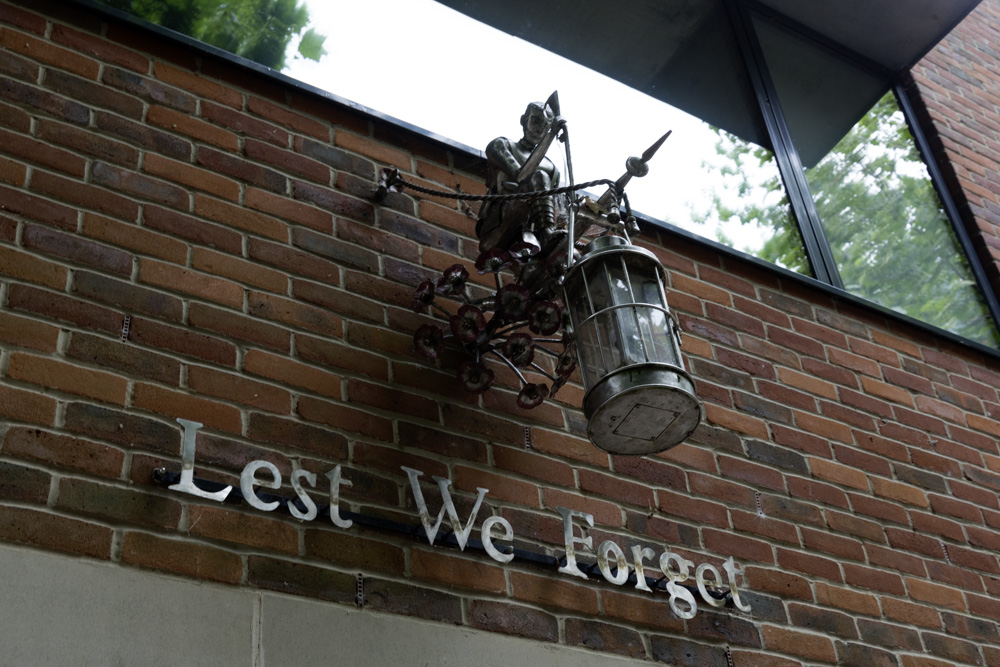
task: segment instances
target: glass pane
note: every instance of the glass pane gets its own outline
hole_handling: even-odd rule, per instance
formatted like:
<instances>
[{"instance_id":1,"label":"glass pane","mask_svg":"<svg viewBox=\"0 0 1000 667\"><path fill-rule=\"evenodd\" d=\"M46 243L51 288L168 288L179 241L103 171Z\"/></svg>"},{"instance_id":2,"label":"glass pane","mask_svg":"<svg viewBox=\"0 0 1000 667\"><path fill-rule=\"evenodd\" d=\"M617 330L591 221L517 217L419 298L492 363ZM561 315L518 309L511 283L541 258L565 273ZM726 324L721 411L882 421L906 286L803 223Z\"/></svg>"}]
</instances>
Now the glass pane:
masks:
<instances>
[{"instance_id":1,"label":"glass pane","mask_svg":"<svg viewBox=\"0 0 1000 667\"><path fill-rule=\"evenodd\" d=\"M815 204L845 289L882 305L986 345L997 346L1000 341L970 269L903 116L889 87L888 82L776 23L755 16L754 23L794 143L800 157Z\"/></svg>"},{"instance_id":2,"label":"glass pane","mask_svg":"<svg viewBox=\"0 0 1000 667\"><path fill-rule=\"evenodd\" d=\"M885 306L986 345L997 347L1000 341L969 266L891 91L885 95L817 165L805 172L846 289Z\"/></svg>"}]
</instances>

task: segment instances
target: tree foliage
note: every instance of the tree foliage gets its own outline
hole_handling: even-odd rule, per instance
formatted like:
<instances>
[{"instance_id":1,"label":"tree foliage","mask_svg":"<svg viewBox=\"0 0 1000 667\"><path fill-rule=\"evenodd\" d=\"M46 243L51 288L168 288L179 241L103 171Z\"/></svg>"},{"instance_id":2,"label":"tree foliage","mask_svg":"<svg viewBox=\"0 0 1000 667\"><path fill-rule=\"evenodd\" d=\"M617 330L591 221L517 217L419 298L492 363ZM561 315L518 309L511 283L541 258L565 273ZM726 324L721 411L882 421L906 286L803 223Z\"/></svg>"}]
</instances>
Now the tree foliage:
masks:
<instances>
[{"instance_id":1,"label":"tree foliage","mask_svg":"<svg viewBox=\"0 0 1000 667\"><path fill-rule=\"evenodd\" d=\"M806 170L806 177L845 289L882 305L987 345L998 346L1000 341L966 259L892 93L887 93L818 164ZM777 204L760 205L761 197L751 197L735 209L721 206L722 197L716 197L719 218L757 224L774 231L757 256L798 271L808 272L808 262L785 195ZM731 176L750 160L762 163L770 158L769 151L720 131L715 151L726 159ZM740 188L763 188L775 194L784 192L778 177L755 183L752 170L741 177Z\"/></svg>"},{"instance_id":2,"label":"tree foliage","mask_svg":"<svg viewBox=\"0 0 1000 667\"><path fill-rule=\"evenodd\" d=\"M309 21L308 10L296 0L101 0L105 4L267 66L280 71L284 66L287 48L293 37L301 33ZM299 45L299 55L316 61L326 53L323 47L324 37L311 28L303 36Z\"/></svg>"}]
</instances>

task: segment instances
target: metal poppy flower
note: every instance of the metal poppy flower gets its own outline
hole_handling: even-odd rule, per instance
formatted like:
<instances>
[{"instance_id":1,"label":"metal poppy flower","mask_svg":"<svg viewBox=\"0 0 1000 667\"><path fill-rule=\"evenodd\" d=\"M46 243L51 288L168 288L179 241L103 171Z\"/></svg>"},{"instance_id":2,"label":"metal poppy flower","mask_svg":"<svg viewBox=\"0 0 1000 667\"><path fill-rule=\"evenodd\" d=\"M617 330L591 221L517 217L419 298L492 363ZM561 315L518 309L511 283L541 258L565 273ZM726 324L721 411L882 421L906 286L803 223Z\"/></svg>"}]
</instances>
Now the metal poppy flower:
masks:
<instances>
[{"instance_id":1,"label":"metal poppy flower","mask_svg":"<svg viewBox=\"0 0 1000 667\"><path fill-rule=\"evenodd\" d=\"M556 283L561 285L564 281L569 268L565 260L566 256L561 252L553 252L546 262L546 270L551 277L556 279ZM579 259L580 253L574 249L573 254L573 264Z\"/></svg>"},{"instance_id":2,"label":"metal poppy flower","mask_svg":"<svg viewBox=\"0 0 1000 667\"><path fill-rule=\"evenodd\" d=\"M450 327L452 332L459 341L463 343L471 343L475 342L481 333L485 330L486 322L484 315L479 309L471 305L466 305L459 308L458 313L450 318Z\"/></svg>"},{"instance_id":3,"label":"metal poppy flower","mask_svg":"<svg viewBox=\"0 0 1000 667\"><path fill-rule=\"evenodd\" d=\"M494 248L480 254L476 260L475 265L479 274L484 274L490 272L497 273L509 267L511 263L511 257L509 253L499 248Z\"/></svg>"},{"instance_id":4,"label":"metal poppy flower","mask_svg":"<svg viewBox=\"0 0 1000 667\"><path fill-rule=\"evenodd\" d=\"M564 381L573 373L577 366L575 355L575 349L568 347L564 351L559 357L557 361L555 369L557 376Z\"/></svg>"},{"instance_id":5,"label":"metal poppy flower","mask_svg":"<svg viewBox=\"0 0 1000 667\"><path fill-rule=\"evenodd\" d=\"M417 352L429 359L436 359L439 355L443 347L444 341L444 331L438 326L431 324L424 324L416 330L414 337L414 344Z\"/></svg>"},{"instance_id":6,"label":"metal poppy flower","mask_svg":"<svg viewBox=\"0 0 1000 667\"><path fill-rule=\"evenodd\" d=\"M535 408L542 403L549 393L548 387L544 384L540 385L539 384L529 383L524 386L519 393L517 399L517 405L522 408L529 409Z\"/></svg>"},{"instance_id":7,"label":"metal poppy flower","mask_svg":"<svg viewBox=\"0 0 1000 667\"><path fill-rule=\"evenodd\" d=\"M437 282L437 291L446 295L455 295L461 293L469 276L467 269L461 264L455 264L445 270L443 275Z\"/></svg>"},{"instance_id":8,"label":"metal poppy flower","mask_svg":"<svg viewBox=\"0 0 1000 667\"><path fill-rule=\"evenodd\" d=\"M509 284L501 288L497 293L498 309L502 316L509 320L516 320L524 317L527 312L529 306L531 295L527 289L519 285Z\"/></svg>"},{"instance_id":9,"label":"metal poppy flower","mask_svg":"<svg viewBox=\"0 0 1000 667\"><path fill-rule=\"evenodd\" d=\"M458 377L465 389L471 393L478 394L483 393L491 387L494 381L494 373L480 362L465 361L459 366Z\"/></svg>"},{"instance_id":10,"label":"metal poppy flower","mask_svg":"<svg viewBox=\"0 0 1000 667\"><path fill-rule=\"evenodd\" d=\"M558 331L562 324L562 311L558 304L550 301L540 301L530 308L528 315L528 325L530 330L534 333L544 335L550 335Z\"/></svg>"},{"instance_id":11,"label":"metal poppy flower","mask_svg":"<svg viewBox=\"0 0 1000 667\"><path fill-rule=\"evenodd\" d=\"M415 312L419 312L432 303L435 297L435 283L430 280L426 280L419 285L415 291L413 296L413 300L411 307Z\"/></svg>"},{"instance_id":12,"label":"metal poppy flower","mask_svg":"<svg viewBox=\"0 0 1000 667\"><path fill-rule=\"evenodd\" d=\"M525 241L521 241L511 246L508 250L509 255L514 262L522 265L526 263L541 250L539 246Z\"/></svg>"},{"instance_id":13,"label":"metal poppy flower","mask_svg":"<svg viewBox=\"0 0 1000 667\"><path fill-rule=\"evenodd\" d=\"M503 354L510 362L519 367L524 367L529 365L533 361L535 350L535 346L533 340L529 335L522 333L515 333L510 335L503 345Z\"/></svg>"}]
</instances>

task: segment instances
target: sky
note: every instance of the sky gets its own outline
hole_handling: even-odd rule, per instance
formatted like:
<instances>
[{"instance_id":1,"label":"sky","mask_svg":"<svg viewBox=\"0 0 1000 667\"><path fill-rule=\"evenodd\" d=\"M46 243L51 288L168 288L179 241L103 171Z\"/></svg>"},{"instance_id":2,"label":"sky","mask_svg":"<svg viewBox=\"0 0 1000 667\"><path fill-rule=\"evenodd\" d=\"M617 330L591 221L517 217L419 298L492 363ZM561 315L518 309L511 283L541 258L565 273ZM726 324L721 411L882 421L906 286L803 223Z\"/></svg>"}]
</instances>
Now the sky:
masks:
<instances>
[{"instance_id":1,"label":"sky","mask_svg":"<svg viewBox=\"0 0 1000 667\"><path fill-rule=\"evenodd\" d=\"M284 73L301 81L481 151L496 136L520 138L519 119L529 101L544 101L553 90L558 90L563 118L567 120L576 182L621 176L627 157L638 155L669 129L674 132L650 163L650 175L633 180L626 189L633 209L716 240L719 230L740 249L751 251L762 244L765 232L740 223L692 225L691 206L700 211L710 210L713 185L702 160L718 160L715 151L716 136L705 123L666 104L568 60L475 21L431 0L306 0L313 28L327 37L324 47L328 53L318 62L290 56ZM563 146L556 141L548 154L565 176Z\"/></svg>"}]
</instances>

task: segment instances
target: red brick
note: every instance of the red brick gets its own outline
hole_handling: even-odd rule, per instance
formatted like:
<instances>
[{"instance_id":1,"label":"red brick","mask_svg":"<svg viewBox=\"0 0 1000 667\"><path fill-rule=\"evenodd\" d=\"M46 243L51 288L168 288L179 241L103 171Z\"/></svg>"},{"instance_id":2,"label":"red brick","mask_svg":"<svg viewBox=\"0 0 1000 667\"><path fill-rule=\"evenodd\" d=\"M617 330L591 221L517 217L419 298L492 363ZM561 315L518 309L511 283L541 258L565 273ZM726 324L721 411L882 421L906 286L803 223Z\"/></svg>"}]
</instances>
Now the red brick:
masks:
<instances>
[{"instance_id":1,"label":"red brick","mask_svg":"<svg viewBox=\"0 0 1000 667\"><path fill-rule=\"evenodd\" d=\"M243 564L241 555L214 547L184 540L166 538L146 533L127 532L123 538L121 558L123 563L156 570L171 572L193 578L231 584L237 584L241 582L243 574Z\"/></svg>"},{"instance_id":2,"label":"red brick","mask_svg":"<svg viewBox=\"0 0 1000 667\"><path fill-rule=\"evenodd\" d=\"M80 178L85 175L86 160L70 152L19 134L0 130L0 145L3 145L6 154L62 172ZM19 178L6 180L17 185L23 185L24 181L23 175Z\"/></svg>"},{"instance_id":3,"label":"red brick","mask_svg":"<svg viewBox=\"0 0 1000 667\"><path fill-rule=\"evenodd\" d=\"M327 125L256 96L250 95L247 107L251 112L302 133L307 134L323 141L329 142L330 136L330 131Z\"/></svg>"},{"instance_id":4,"label":"red brick","mask_svg":"<svg viewBox=\"0 0 1000 667\"><path fill-rule=\"evenodd\" d=\"M941 614L931 607L912 603L907 601L894 599L890 597L883 597L881 601L883 612L886 618L906 623L939 630L942 626Z\"/></svg>"},{"instance_id":5,"label":"red brick","mask_svg":"<svg viewBox=\"0 0 1000 667\"><path fill-rule=\"evenodd\" d=\"M192 326L217 332L227 337L256 344L272 349L285 352L289 352L291 333L287 330L232 311L228 311L199 303L192 303L189 308L188 323Z\"/></svg>"},{"instance_id":6,"label":"red brick","mask_svg":"<svg viewBox=\"0 0 1000 667\"><path fill-rule=\"evenodd\" d=\"M411 549L410 554L410 575L423 580L435 581L453 588L471 589L501 595L506 593L506 582L503 568L482 559L475 560L470 558L452 557L438 552L429 552L422 549Z\"/></svg>"},{"instance_id":7,"label":"red brick","mask_svg":"<svg viewBox=\"0 0 1000 667\"><path fill-rule=\"evenodd\" d=\"M189 207L190 194L184 189L176 186L144 175L103 162L95 162L91 169L91 182L103 185L116 192L123 192L136 197L167 205L176 209L185 210ZM136 217L132 215L125 218L132 221Z\"/></svg>"},{"instance_id":8,"label":"red brick","mask_svg":"<svg viewBox=\"0 0 1000 667\"><path fill-rule=\"evenodd\" d=\"M174 265L150 259L143 259L140 264L139 278L142 282L169 289L182 294L188 294L236 308L242 308L244 287L229 281L211 277L207 275Z\"/></svg>"},{"instance_id":9,"label":"red brick","mask_svg":"<svg viewBox=\"0 0 1000 667\"><path fill-rule=\"evenodd\" d=\"M282 273L262 267L257 264L225 254L202 248L193 248L191 264L193 269L225 277L275 292L283 292L287 290L288 278Z\"/></svg>"},{"instance_id":10,"label":"red brick","mask_svg":"<svg viewBox=\"0 0 1000 667\"><path fill-rule=\"evenodd\" d=\"M894 500L921 507L929 507L930 504L924 491L911 485L893 481L878 477L870 477L872 489L877 496Z\"/></svg>"},{"instance_id":11,"label":"red brick","mask_svg":"<svg viewBox=\"0 0 1000 667\"><path fill-rule=\"evenodd\" d=\"M64 289L68 272L66 268L22 251L0 245L0 274L18 278L57 289Z\"/></svg>"},{"instance_id":12,"label":"red brick","mask_svg":"<svg viewBox=\"0 0 1000 667\"><path fill-rule=\"evenodd\" d=\"M297 403L297 413L308 421L325 424L340 430L356 433L389 442L393 442L393 429L391 420L338 403L322 400L307 396L299 396Z\"/></svg>"},{"instance_id":13,"label":"red brick","mask_svg":"<svg viewBox=\"0 0 1000 667\"><path fill-rule=\"evenodd\" d=\"M865 558L865 551L862 543L858 540L847 538L828 532L812 529L802 526L801 530L803 547L815 551L832 556L864 562Z\"/></svg>"},{"instance_id":14,"label":"red brick","mask_svg":"<svg viewBox=\"0 0 1000 667\"><path fill-rule=\"evenodd\" d=\"M290 385L304 388L316 393L334 398L341 398L341 380L339 376L322 369L314 368L288 358L253 349L247 352L244 361L244 369L248 372L258 376L272 379Z\"/></svg>"},{"instance_id":15,"label":"red brick","mask_svg":"<svg viewBox=\"0 0 1000 667\"><path fill-rule=\"evenodd\" d=\"M280 414L289 414L291 406L291 398L288 391L272 385L254 381L236 374L226 373L205 367L192 365L188 369L188 386L196 392L209 396L220 398Z\"/></svg>"},{"instance_id":16,"label":"red brick","mask_svg":"<svg viewBox=\"0 0 1000 667\"><path fill-rule=\"evenodd\" d=\"M557 579L513 571L509 574L514 598L538 604L542 606L562 609L581 614L596 615L598 610L597 591L591 586L575 584L567 577Z\"/></svg>"},{"instance_id":17,"label":"red brick","mask_svg":"<svg viewBox=\"0 0 1000 667\"><path fill-rule=\"evenodd\" d=\"M607 468L609 460L607 454L596 448L585 438L575 437L563 432L534 428L531 430L532 446L539 451L560 457L584 462L602 468Z\"/></svg>"},{"instance_id":18,"label":"red brick","mask_svg":"<svg viewBox=\"0 0 1000 667\"><path fill-rule=\"evenodd\" d=\"M837 607L854 613L877 617L881 617L878 598L871 594L863 593L847 588L835 587L823 582L818 582L814 584L816 595L816 600L818 604Z\"/></svg>"},{"instance_id":19,"label":"red brick","mask_svg":"<svg viewBox=\"0 0 1000 667\"><path fill-rule=\"evenodd\" d=\"M24 193L20 191L0 186L0 211L5 211L57 226L62 228L75 230L78 217L78 213L76 209L58 204L45 199Z\"/></svg>"},{"instance_id":20,"label":"red brick","mask_svg":"<svg viewBox=\"0 0 1000 667\"><path fill-rule=\"evenodd\" d=\"M156 78L169 84L182 88L199 96L220 102L234 108L241 107L243 100L243 95L239 92L195 73L180 69L163 62L155 62L154 69ZM210 112L206 113L206 108L215 108L215 105L203 101L201 106L203 115L211 120L215 120Z\"/></svg>"},{"instance_id":21,"label":"red brick","mask_svg":"<svg viewBox=\"0 0 1000 667\"><path fill-rule=\"evenodd\" d=\"M31 348L39 351L51 353L55 352L59 335L59 329L51 325L31 319L0 311L0 340L14 346Z\"/></svg>"},{"instance_id":22,"label":"red brick","mask_svg":"<svg viewBox=\"0 0 1000 667\"><path fill-rule=\"evenodd\" d=\"M297 334L296 339L296 356L305 361L312 362L360 373L372 379L388 380L388 361L382 356L332 340Z\"/></svg>"},{"instance_id":23,"label":"red brick","mask_svg":"<svg viewBox=\"0 0 1000 667\"><path fill-rule=\"evenodd\" d=\"M342 331L342 320L338 317L325 310L273 295L250 291L248 298L250 314L269 320L276 321L296 327L312 330L327 336L340 336Z\"/></svg>"},{"instance_id":24,"label":"red brick","mask_svg":"<svg viewBox=\"0 0 1000 667\"><path fill-rule=\"evenodd\" d=\"M173 417L178 417L201 422L208 428L214 428L237 434L242 432L240 412L237 408L187 394L140 382L135 384L131 403L137 408Z\"/></svg>"},{"instance_id":25,"label":"red brick","mask_svg":"<svg viewBox=\"0 0 1000 667\"><path fill-rule=\"evenodd\" d=\"M843 566L846 584L881 591L899 596L904 596L903 581L898 574L883 571L852 564L846 563Z\"/></svg>"},{"instance_id":26,"label":"red brick","mask_svg":"<svg viewBox=\"0 0 1000 667\"><path fill-rule=\"evenodd\" d=\"M326 429L310 425L299 421L255 412L251 412L247 430L247 437L251 440L279 445L297 450L308 451L332 460L340 461L347 458L347 441L345 437Z\"/></svg>"},{"instance_id":27,"label":"red brick","mask_svg":"<svg viewBox=\"0 0 1000 667\"><path fill-rule=\"evenodd\" d=\"M810 660L833 663L837 662L836 653L832 641L825 636L794 631L779 627L764 624L761 628L765 647L772 650L793 655L801 656Z\"/></svg>"},{"instance_id":28,"label":"red brick","mask_svg":"<svg viewBox=\"0 0 1000 667\"><path fill-rule=\"evenodd\" d=\"M279 553L298 554L298 531L291 524L257 515L252 515L226 509L196 505L189 507L189 531L191 535L234 543Z\"/></svg>"},{"instance_id":29,"label":"red brick","mask_svg":"<svg viewBox=\"0 0 1000 667\"><path fill-rule=\"evenodd\" d=\"M53 41L95 57L96 59L105 61L128 68L141 73L148 71L150 61L145 57L133 51L121 47L108 41L73 29L59 24L54 24L51 35Z\"/></svg>"},{"instance_id":30,"label":"red brick","mask_svg":"<svg viewBox=\"0 0 1000 667\"><path fill-rule=\"evenodd\" d=\"M83 233L87 236L146 255L150 255L177 264L187 262L187 246L183 243L133 224L122 223L93 213L84 214Z\"/></svg>"},{"instance_id":31,"label":"red brick","mask_svg":"<svg viewBox=\"0 0 1000 667\"><path fill-rule=\"evenodd\" d=\"M211 246L238 256L242 251L242 238L240 234L233 230L169 210L154 206L145 206L143 212L143 223L145 227L168 233L199 244Z\"/></svg>"},{"instance_id":32,"label":"red brick","mask_svg":"<svg viewBox=\"0 0 1000 667\"><path fill-rule=\"evenodd\" d=\"M794 571L816 576L843 583L843 578L837 561L797 551L790 550L778 547L776 552L778 565L784 569L790 569Z\"/></svg>"},{"instance_id":33,"label":"red brick","mask_svg":"<svg viewBox=\"0 0 1000 667\"><path fill-rule=\"evenodd\" d=\"M25 34L8 29L0 31L0 45L12 51L59 68L67 70L92 80L96 80L101 63L93 59Z\"/></svg>"},{"instance_id":34,"label":"red brick","mask_svg":"<svg viewBox=\"0 0 1000 667\"><path fill-rule=\"evenodd\" d=\"M240 193L240 184L233 180L222 177L208 170L202 169L191 164L177 161L154 154L146 154L143 167L146 172L161 177L189 188L202 191L232 201L238 200Z\"/></svg>"},{"instance_id":35,"label":"red brick","mask_svg":"<svg viewBox=\"0 0 1000 667\"><path fill-rule=\"evenodd\" d=\"M908 593L911 599L927 602L939 607L945 607L963 612L968 610L961 591L949 586L944 586L923 580L907 577L905 581Z\"/></svg>"},{"instance_id":36,"label":"red brick","mask_svg":"<svg viewBox=\"0 0 1000 667\"><path fill-rule=\"evenodd\" d=\"M7 372L9 377L45 387L93 398L100 401L124 405L128 381L117 375L84 368L50 358L15 352L11 356Z\"/></svg>"},{"instance_id":37,"label":"red brick","mask_svg":"<svg viewBox=\"0 0 1000 667\"><path fill-rule=\"evenodd\" d=\"M813 476L839 484L867 491L869 487L868 476L862 471L831 461L819 458L809 458L809 464Z\"/></svg>"},{"instance_id":38,"label":"red brick","mask_svg":"<svg viewBox=\"0 0 1000 667\"><path fill-rule=\"evenodd\" d=\"M798 411L794 411L796 425L800 428L825 438L831 439L850 444L853 443L852 433L850 427L844 424L808 413Z\"/></svg>"},{"instance_id":39,"label":"red brick","mask_svg":"<svg viewBox=\"0 0 1000 667\"><path fill-rule=\"evenodd\" d=\"M133 318L129 338L137 344L175 352L233 368L237 357L235 344L192 331L187 328L172 327L142 318Z\"/></svg>"},{"instance_id":40,"label":"red brick","mask_svg":"<svg viewBox=\"0 0 1000 667\"><path fill-rule=\"evenodd\" d=\"M74 555L107 560L111 555L111 541L113 531L107 527L39 511L18 507L0 506L0 535L5 541L41 547L47 549L70 553Z\"/></svg>"},{"instance_id":41,"label":"red brick","mask_svg":"<svg viewBox=\"0 0 1000 667\"><path fill-rule=\"evenodd\" d=\"M228 153L201 146L197 150L197 163L214 172L228 176L242 183L266 188L277 193L284 193L287 188L287 178L276 171L248 161Z\"/></svg>"},{"instance_id":42,"label":"red brick","mask_svg":"<svg viewBox=\"0 0 1000 667\"><path fill-rule=\"evenodd\" d=\"M709 403L704 405L706 417L709 423L732 429L760 439L769 439L767 425L764 421L733 410L728 409L714 404Z\"/></svg>"},{"instance_id":43,"label":"red brick","mask_svg":"<svg viewBox=\"0 0 1000 667\"><path fill-rule=\"evenodd\" d=\"M56 402L50 397L26 391L12 387L0 386L0 414L13 420L48 426L54 424L56 406Z\"/></svg>"},{"instance_id":44,"label":"red brick","mask_svg":"<svg viewBox=\"0 0 1000 667\"><path fill-rule=\"evenodd\" d=\"M677 516L722 528L729 528L728 512L724 505L717 503L693 498L686 494L675 493L662 489L658 489L657 494L660 508L662 513L667 516Z\"/></svg>"},{"instance_id":45,"label":"red brick","mask_svg":"<svg viewBox=\"0 0 1000 667\"><path fill-rule=\"evenodd\" d=\"M82 238L76 234L68 234L37 225L27 225L23 228L22 243L27 248L76 263L99 269L122 276L130 276L134 257L129 253Z\"/></svg>"},{"instance_id":46,"label":"red brick","mask_svg":"<svg viewBox=\"0 0 1000 667\"><path fill-rule=\"evenodd\" d=\"M237 151L239 147L239 140L234 134L188 115L160 105L152 105L147 112L147 121L152 124L163 128L230 151Z\"/></svg>"},{"instance_id":47,"label":"red brick","mask_svg":"<svg viewBox=\"0 0 1000 667\"><path fill-rule=\"evenodd\" d=\"M309 204L299 202L252 187L246 187L246 206L295 223L301 224L324 233L331 233L333 229L333 217L330 212L324 211ZM279 240L285 240L284 236L271 236Z\"/></svg>"}]
</instances>

